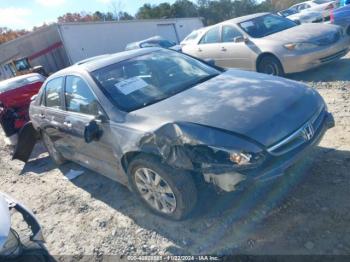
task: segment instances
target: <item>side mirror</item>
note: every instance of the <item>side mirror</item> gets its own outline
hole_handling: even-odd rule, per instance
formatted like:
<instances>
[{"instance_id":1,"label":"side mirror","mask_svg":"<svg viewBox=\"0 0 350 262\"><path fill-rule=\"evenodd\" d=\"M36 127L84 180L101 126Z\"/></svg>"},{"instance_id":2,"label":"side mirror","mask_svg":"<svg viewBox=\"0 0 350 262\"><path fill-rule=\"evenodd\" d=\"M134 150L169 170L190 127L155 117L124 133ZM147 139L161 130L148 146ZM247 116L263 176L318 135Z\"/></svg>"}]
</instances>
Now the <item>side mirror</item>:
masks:
<instances>
[{"instance_id":1,"label":"side mirror","mask_svg":"<svg viewBox=\"0 0 350 262\"><path fill-rule=\"evenodd\" d=\"M294 21L297 25L301 25L301 24L300 20L294 20Z\"/></svg>"},{"instance_id":2,"label":"side mirror","mask_svg":"<svg viewBox=\"0 0 350 262\"><path fill-rule=\"evenodd\" d=\"M212 66L216 66L215 61L216 60L212 59L208 58L210 59L205 59L205 62L210 65Z\"/></svg>"},{"instance_id":3,"label":"side mirror","mask_svg":"<svg viewBox=\"0 0 350 262\"><path fill-rule=\"evenodd\" d=\"M31 97L31 102L35 100L36 100L36 99L38 96L38 94L36 94Z\"/></svg>"},{"instance_id":4,"label":"side mirror","mask_svg":"<svg viewBox=\"0 0 350 262\"><path fill-rule=\"evenodd\" d=\"M108 120L107 116L103 114L99 114L95 119L101 122L102 123L106 123Z\"/></svg>"},{"instance_id":5,"label":"side mirror","mask_svg":"<svg viewBox=\"0 0 350 262\"><path fill-rule=\"evenodd\" d=\"M242 42L246 43L250 40L246 37L244 36L237 36L239 37L235 37L233 40L234 43L244 43Z\"/></svg>"},{"instance_id":6,"label":"side mirror","mask_svg":"<svg viewBox=\"0 0 350 262\"><path fill-rule=\"evenodd\" d=\"M84 138L86 143L90 143L95 140L99 140L102 135L102 131L96 121L97 120L92 120L85 126L84 133Z\"/></svg>"}]
</instances>

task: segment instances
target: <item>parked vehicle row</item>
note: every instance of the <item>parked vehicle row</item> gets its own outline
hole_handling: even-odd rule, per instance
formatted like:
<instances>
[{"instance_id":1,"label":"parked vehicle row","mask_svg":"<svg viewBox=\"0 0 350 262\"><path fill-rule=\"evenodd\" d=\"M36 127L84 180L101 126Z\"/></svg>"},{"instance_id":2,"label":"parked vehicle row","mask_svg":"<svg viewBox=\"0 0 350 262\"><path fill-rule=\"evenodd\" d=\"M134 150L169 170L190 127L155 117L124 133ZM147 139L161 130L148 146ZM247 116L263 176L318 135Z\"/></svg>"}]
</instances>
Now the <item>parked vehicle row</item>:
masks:
<instances>
[{"instance_id":1,"label":"parked vehicle row","mask_svg":"<svg viewBox=\"0 0 350 262\"><path fill-rule=\"evenodd\" d=\"M155 47L160 47L170 49L177 51L181 51L181 47L174 42L163 38L164 37L159 36L155 36L153 37L136 42L129 43L126 47L125 49L126 51L140 48Z\"/></svg>"},{"instance_id":2,"label":"parked vehicle row","mask_svg":"<svg viewBox=\"0 0 350 262\"><path fill-rule=\"evenodd\" d=\"M331 23L335 24L343 27L346 33L346 34L350 36L350 2L349 0L349 5L346 5L331 12Z\"/></svg>"},{"instance_id":3,"label":"parked vehicle row","mask_svg":"<svg viewBox=\"0 0 350 262\"><path fill-rule=\"evenodd\" d=\"M20 76L16 77L0 82L0 123L5 135L11 139L14 144L16 140L16 136L18 132L29 120L29 116L28 112L32 96L36 95L41 87L46 78L41 75L36 73Z\"/></svg>"},{"instance_id":4,"label":"parked vehicle row","mask_svg":"<svg viewBox=\"0 0 350 262\"><path fill-rule=\"evenodd\" d=\"M236 68L269 74L282 76L288 73L294 73L304 71L336 60L344 56L348 53L350 46L350 38L345 34L343 29L337 26L328 24L304 24L300 25L286 18L276 15L268 13L260 13L237 18L220 23L195 32L191 41L186 40L185 42L181 43L183 52L202 59L214 59L217 65L226 68Z\"/></svg>"},{"instance_id":5,"label":"parked vehicle row","mask_svg":"<svg viewBox=\"0 0 350 262\"><path fill-rule=\"evenodd\" d=\"M307 1L300 3L294 5L285 10L279 12L280 15L301 23L306 23L310 22L315 23L326 21L329 21L331 12L334 9L338 8L340 4L339 0L310 0L312 1Z\"/></svg>"},{"instance_id":6,"label":"parked vehicle row","mask_svg":"<svg viewBox=\"0 0 350 262\"><path fill-rule=\"evenodd\" d=\"M214 186L220 190L229 192L258 181L262 182L278 177L311 147L318 143L328 128L334 126L334 120L320 95L303 84L281 78L246 71L224 70L178 52L159 48L143 48L98 58L67 68L52 75L47 79L30 107L31 126L41 137L51 157L59 165L69 159L119 182L129 187L141 201L153 212L171 219L181 219L187 217L196 205L198 190L196 181L202 181ZM30 140L19 141L15 155L26 162L30 153L27 145Z\"/></svg>"},{"instance_id":7,"label":"parked vehicle row","mask_svg":"<svg viewBox=\"0 0 350 262\"><path fill-rule=\"evenodd\" d=\"M300 83L272 76L303 71L338 59L347 54L350 47L350 38L342 27L330 24L298 24L289 19L270 13L260 13L233 19L192 32L181 44L182 53L174 50L171 45L162 46L164 39L153 38L130 44L125 52L98 56L81 61L48 77L31 103L29 109L30 122L22 121L18 142L13 158L27 162L37 139L41 138L55 164L62 164L70 160L117 181L132 190L138 199L154 212L171 219L182 219L190 215L196 204L198 192L198 182L213 186L220 191L231 192L255 182L263 182L280 176L305 153L319 142L327 130L334 126L334 120L321 96L314 90ZM333 22L338 21L338 14L334 12ZM216 65L212 65L208 60L214 60ZM258 71L266 74L258 74L250 71ZM239 68L245 71L224 68ZM157 45L167 48L151 47ZM17 96L9 94L10 99Z\"/></svg>"},{"instance_id":8,"label":"parked vehicle row","mask_svg":"<svg viewBox=\"0 0 350 262\"><path fill-rule=\"evenodd\" d=\"M322 12L318 11L309 11L299 12L298 10L294 9L287 9L281 11L277 13L279 15L287 18L299 24L308 23L318 23L325 22L327 19L324 17Z\"/></svg>"}]
</instances>

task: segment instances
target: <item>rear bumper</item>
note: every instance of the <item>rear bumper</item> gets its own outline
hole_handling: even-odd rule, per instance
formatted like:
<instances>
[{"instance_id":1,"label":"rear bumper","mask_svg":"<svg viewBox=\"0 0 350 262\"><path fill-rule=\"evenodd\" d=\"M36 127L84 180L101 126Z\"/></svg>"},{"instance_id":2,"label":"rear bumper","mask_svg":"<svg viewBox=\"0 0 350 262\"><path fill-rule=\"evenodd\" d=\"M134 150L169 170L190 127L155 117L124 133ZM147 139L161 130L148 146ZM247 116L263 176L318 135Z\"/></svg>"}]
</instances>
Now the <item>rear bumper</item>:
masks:
<instances>
[{"instance_id":1,"label":"rear bumper","mask_svg":"<svg viewBox=\"0 0 350 262\"><path fill-rule=\"evenodd\" d=\"M284 54L281 60L285 73L295 73L305 71L339 59L346 55L350 49L350 37L344 37L335 44L317 51L307 53L303 53L299 54L291 53Z\"/></svg>"}]
</instances>

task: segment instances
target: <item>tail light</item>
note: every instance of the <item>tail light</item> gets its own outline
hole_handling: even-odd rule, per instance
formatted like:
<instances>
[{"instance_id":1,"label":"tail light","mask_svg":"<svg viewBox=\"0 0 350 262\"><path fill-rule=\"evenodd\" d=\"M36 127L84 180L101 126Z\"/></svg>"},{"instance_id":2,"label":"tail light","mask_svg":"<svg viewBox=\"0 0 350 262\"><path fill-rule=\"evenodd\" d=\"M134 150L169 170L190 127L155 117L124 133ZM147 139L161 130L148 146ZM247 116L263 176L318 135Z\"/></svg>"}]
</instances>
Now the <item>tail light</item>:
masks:
<instances>
[{"instance_id":1,"label":"tail light","mask_svg":"<svg viewBox=\"0 0 350 262\"><path fill-rule=\"evenodd\" d=\"M329 10L334 9L334 5L333 4L329 4L325 9L325 10Z\"/></svg>"}]
</instances>

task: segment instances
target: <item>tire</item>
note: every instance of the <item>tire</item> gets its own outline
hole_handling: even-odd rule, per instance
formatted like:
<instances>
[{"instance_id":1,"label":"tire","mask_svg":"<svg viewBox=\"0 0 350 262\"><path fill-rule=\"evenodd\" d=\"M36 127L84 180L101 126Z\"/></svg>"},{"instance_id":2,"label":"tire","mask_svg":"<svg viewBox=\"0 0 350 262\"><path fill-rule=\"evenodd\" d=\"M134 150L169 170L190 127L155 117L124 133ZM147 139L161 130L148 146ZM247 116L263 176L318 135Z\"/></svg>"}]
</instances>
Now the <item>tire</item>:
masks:
<instances>
[{"instance_id":1,"label":"tire","mask_svg":"<svg viewBox=\"0 0 350 262\"><path fill-rule=\"evenodd\" d=\"M261 58L257 66L257 70L258 72L276 76L284 76L284 71L282 66L279 60L275 57L271 55L269 55L262 58Z\"/></svg>"},{"instance_id":2,"label":"tire","mask_svg":"<svg viewBox=\"0 0 350 262\"><path fill-rule=\"evenodd\" d=\"M49 136L44 132L42 132L42 139L45 146L51 158L56 165L61 165L65 163L66 161L66 160L62 155L55 147Z\"/></svg>"},{"instance_id":3,"label":"tire","mask_svg":"<svg viewBox=\"0 0 350 262\"><path fill-rule=\"evenodd\" d=\"M139 155L132 160L128 168L129 184L139 200L149 209L156 214L172 220L181 220L189 216L196 205L197 201L197 189L190 173L185 171L180 171L160 162L156 157L148 155ZM147 176L151 179L152 180L147 180ZM159 175L158 179L155 178ZM156 185L158 180L158 186Z\"/></svg>"}]
</instances>

